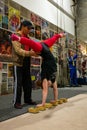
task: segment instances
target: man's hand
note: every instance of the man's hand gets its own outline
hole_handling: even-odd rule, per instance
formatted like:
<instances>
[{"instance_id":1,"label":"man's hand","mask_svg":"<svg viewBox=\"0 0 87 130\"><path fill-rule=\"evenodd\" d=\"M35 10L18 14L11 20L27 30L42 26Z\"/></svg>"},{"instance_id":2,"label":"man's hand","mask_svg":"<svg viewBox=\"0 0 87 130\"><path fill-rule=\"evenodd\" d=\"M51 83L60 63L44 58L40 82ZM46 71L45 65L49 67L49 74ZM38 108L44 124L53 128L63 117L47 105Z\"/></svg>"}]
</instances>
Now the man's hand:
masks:
<instances>
[{"instance_id":1,"label":"man's hand","mask_svg":"<svg viewBox=\"0 0 87 130\"><path fill-rule=\"evenodd\" d=\"M41 53L37 53L31 49L29 52L30 56L34 56L36 57Z\"/></svg>"}]
</instances>

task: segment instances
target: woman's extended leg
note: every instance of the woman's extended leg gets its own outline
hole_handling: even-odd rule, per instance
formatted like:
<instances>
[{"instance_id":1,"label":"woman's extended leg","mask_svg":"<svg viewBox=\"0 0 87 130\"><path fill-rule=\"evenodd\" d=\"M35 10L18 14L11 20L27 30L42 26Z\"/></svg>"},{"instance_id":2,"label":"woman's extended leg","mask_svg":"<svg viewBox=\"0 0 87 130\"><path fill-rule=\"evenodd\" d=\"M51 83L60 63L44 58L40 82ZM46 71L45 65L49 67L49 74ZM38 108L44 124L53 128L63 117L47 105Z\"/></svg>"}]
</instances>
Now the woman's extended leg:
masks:
<instances>
[{"instance_id":1,"label":"woman's extended leg","mask_svg":"<svg viewBox=\"0 0 87 130\"><path fill-rule=\"evenodd\" d=\"M12 34L11 38L13 39L11 40L16 40L25 45L27 45L31 48L36 52L41 52L42 51L42 47L41 42L36 42L33 40L28 38L22 37L20 37L14 34ZM46 44L49 48L50 47L60 38L64 36L64 33L59 33L61 34L56 34L52 37L47 39L47 40L42 41L42 43Z\"/></svg>"},{"instance_id":2,"label":"woman's extended leg","mask_svg":"<svg viewBox=\"0 0 87 130\"><path fill-rule=\"evenodd\" d=\"M59 34L56 34L52 37L45 40L42 42L45 44L49 47L51 47L54 43L55 45L55 43L59 38L63 37L63 33Z\"/></svg>"},{"instance_id":3,"label":"woman's extended leg","mask_svg":"<svg viewBox=\"0 0 87 130\"><path fill-rule=\"evenodd\" d=\"M17 41L21 43L22 44L29 46L29 48L31 48L36 52L41 52L42 50L42 46L40 42L37 42L31 39L24 37L20 37L15 34L13 34L12 33L11 38L13 41Z\"/></svg>"}]
</instances>

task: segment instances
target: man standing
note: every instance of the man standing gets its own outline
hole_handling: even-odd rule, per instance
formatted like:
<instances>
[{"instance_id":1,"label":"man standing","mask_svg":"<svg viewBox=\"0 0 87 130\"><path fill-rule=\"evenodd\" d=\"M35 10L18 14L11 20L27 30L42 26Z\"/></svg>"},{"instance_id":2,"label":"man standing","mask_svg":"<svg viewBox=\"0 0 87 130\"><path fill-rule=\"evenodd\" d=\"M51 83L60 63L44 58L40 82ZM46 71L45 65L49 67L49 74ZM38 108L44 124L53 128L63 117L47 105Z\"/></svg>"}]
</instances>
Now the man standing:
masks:
<instances>
[{"instance_id":1,"label":"man standing","mask_svg":"<svg viewBox=\"0 0 87 130\"><path fill-rule=\"evenodd\" d=\"M23 86L24 96L24 103L31 105L36 105L36 102L33 101L31 95L32 97L32 84L30 72L30 56L35 56L36 54L33 50L29 50L29 47L25 45L21 45L20 43L16 41L12 41L13 47L13 52L15 61L14 64L14 107L18 109L21 109L22 108L21 101L22 92L22 88ZM28 35L31 29L33 28L32 23L26 20L22 22L20 26L20 28L17 33L17 35L21 36L28 37Z\"/></svg>"},{"instance_id":2,"label":"man standing","mask_svg":"<svg viewBox=\"0 0 87 130\"><path fill-rule=\"evenodd\" d=\"M77 79L77 73L76 66L77 54L73 54L75 53L71 50L70 49L69 55L68 59L67 57L68 63L70 74L70 84L71 88L73 86L78 86Z\"/></svg>"}]
</instances>

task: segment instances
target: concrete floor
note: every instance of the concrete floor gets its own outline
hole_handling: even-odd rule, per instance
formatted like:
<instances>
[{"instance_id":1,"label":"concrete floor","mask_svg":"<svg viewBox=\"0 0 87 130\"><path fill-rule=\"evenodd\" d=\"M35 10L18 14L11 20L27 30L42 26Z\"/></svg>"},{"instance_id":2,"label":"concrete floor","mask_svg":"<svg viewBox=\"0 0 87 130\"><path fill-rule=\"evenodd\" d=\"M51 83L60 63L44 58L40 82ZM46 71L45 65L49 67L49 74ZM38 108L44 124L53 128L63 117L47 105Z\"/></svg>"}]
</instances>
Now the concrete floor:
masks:
<instances>
[{"instance_id":1,"label":"concrete floor","mask_svg":"<svg viewBox=\"0 0 87 130\"><path fill-rule=\"evenodd\" d=\"M21 109L19 110L14 108L13 105L13 94L7 94L9 95L4 95L0 96L0 122L16 117L23 114L27 113L28 108L33 106L30 105L24 105L23 99L23 95L22 94L22 99L23 109ZM75 96L80 94L84 94L87 93L87 85L83 85L80 87L68 87L58 88L59 93L58 98L68 98L68 99ZM36 89L38 90L33 90L32 95L33 100L37 102L37 103L41 103L42 93L42 89ZM49 101L53 99L53 89L51 88L49 88L49 94L48 92L47 102L51 102Z\"/></svg>"},{"instance_id":2,"label":"concrete floor","mask_svg":"<svg viewBox=\"0 0 87 130\"><path fill-rule=\"evenodd\" d=\"M73 97L69 98L67 103L64 103L55 107L51 109L48 109L44 111L39 112L41 113L35 114L27 113L20 116L18 116L14 118L4 121L0 123L0 129L3 130L36 130L34 129L39 130L87 130L87 94L80 94Z\"/></svg>"}]
</instances>

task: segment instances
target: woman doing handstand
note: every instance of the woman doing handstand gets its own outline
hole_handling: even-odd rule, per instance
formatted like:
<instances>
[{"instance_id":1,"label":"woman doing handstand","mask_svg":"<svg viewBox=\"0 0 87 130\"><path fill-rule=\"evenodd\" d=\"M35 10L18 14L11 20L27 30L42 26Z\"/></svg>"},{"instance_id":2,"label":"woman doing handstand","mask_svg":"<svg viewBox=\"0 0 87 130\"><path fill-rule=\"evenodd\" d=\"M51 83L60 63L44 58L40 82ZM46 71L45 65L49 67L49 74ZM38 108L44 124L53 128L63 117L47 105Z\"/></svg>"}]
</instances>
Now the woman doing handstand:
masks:
<instances>
[{"instance_id":1,"label":"woman doing handstand","mask_svg":"<svg viewBox=\"0 0 87 130\"><path fill-rule=\"evenodd\" d=\"M13 41L17 41L21 43L21 44L25 44L26 45L30 47L28 48L32 48L35 52L40 53L40 56L43 58L41 66L41 72L42 88L43 88L42 91L42 103L37 105L40 106L44 106L46 102L48 91L48 82L51 81L53 88L54 96L54 100L55 102L58 98L58 92L56 78L57 69L57 65L55 59L55 58L51 52L49 48L60 38L64 37L66 35L63 33L59 33L61 34L56 34L52 37L48 39L41 42L35 42L35 41L24 37L20 37L15 34L11 34L13 35L11 37Z\"/></svg>"}]
</instances>

